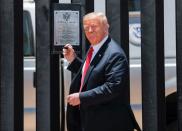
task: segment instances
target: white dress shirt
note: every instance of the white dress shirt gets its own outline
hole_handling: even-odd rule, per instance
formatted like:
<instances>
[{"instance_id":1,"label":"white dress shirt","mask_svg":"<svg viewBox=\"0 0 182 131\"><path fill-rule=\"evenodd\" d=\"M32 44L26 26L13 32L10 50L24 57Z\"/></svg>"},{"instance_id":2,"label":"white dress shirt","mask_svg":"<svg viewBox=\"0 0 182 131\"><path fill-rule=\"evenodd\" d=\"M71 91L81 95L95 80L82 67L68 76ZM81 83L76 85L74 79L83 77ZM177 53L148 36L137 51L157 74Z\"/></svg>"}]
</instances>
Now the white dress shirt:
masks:
<instances>
[{"instance_id":1,"label":"white dress shirt","mask_svg":"<svg viewBox=\"0 0 182 131\"><path fill-rule=\"evenodd\" d=\"M106 38L105 36L102 41L97 44L92 46L94 51L93 52L92 57L90 62L91 64L91 62L99 50L105 42L107 40L108 36L107 34ZM83 72L83 70L85 66L85 61L82 69L82 74Z\"/></svg>"}]
</instances>

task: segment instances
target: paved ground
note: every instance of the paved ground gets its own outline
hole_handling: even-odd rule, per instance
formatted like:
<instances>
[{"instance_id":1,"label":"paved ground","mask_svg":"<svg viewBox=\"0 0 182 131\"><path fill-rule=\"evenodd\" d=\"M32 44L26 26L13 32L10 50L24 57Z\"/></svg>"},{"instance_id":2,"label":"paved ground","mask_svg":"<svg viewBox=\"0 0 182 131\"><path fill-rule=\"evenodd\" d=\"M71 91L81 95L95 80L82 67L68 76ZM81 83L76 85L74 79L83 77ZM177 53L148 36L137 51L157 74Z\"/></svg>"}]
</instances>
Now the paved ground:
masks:
<instances>
[{"instance_id":1,"label":"paved ground","mask_svg":"<svg viewBox=\"0 0 182 131\"><path fill-rule=\"evenodd\" d=\"M36 113L27 113L25 114L24 123L24 131L35 131L36 124L35 119L36 121L35 114ZM140 126L141 128L142 126L142 113L139 111L135 110L134 113L137 120Z\"/></svg>"}]
</instances>

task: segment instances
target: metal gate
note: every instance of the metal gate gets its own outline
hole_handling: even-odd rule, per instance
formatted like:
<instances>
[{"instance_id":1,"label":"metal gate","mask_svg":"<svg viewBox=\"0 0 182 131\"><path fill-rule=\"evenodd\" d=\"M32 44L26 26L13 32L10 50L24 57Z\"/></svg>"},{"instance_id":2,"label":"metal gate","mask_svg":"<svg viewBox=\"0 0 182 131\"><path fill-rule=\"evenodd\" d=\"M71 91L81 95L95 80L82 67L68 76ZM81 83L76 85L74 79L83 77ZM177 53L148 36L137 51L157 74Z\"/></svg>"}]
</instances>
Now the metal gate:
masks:
<instances>
[{"instance_id":1,"label":"metal gate","mask_svg":"<svg viewBox=\"0 0 182 131\"><path fill-rule=\"evenodd\" d=\"M166 123L168 116L165 95L165 86L164 47L164 1L150 0L151 1L141 0L141 33L142 35L141 44L142 94L142 125L144 131L163 131L168 130ZM23 131L23 43L23 30L23 0L1 0L0 3L0 86L0 130L5 131ZM65 131L65 119L64 94L64 79L63 70L59 70L62 65L60 62L61 56L56 54L52 54L50 45L54 39L51 36L52 31L51 24L52 15L51 14L51 4L60 2L57 0L37 0L36 3L36 131ZM106 14L109 20L111 28L112 29L110 34L117 42L122 43L121 45L124 49L129 60L129 33L128 0L124 0L120 1L116 0L106 0ZM177 106L177 116L175 128L169 128L172 129L178 129L178 131L182 131L182 53L182 36L182 0L176 0L176 54L177 88L177 98L176 102ZM82 9L82 16L86 13L94 11L94 0L72 0L71 3L76 3L81 5ZM86 44L87 42L83 35L82 45L83 43L83 58L87 48ZM128 77L128 88L130 85Z\"/></svg>"}]
</instances>

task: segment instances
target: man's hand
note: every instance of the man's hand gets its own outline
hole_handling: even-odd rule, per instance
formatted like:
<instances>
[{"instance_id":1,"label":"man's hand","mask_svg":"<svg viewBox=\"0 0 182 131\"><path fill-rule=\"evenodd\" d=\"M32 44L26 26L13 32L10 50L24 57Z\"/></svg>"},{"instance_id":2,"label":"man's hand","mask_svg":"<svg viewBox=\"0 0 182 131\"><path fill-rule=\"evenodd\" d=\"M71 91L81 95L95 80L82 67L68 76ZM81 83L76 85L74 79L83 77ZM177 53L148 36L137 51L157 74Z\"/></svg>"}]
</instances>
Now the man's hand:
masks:
<instances>
[{"instance_id":1,"label":"man's hand","mask_svg":"<svg viewBox=\"0 0 182 131\"><path fill-rule=\"evenodd\" d=\"M75 59L76 55L76 54L73 48L70 44L66 44L63 49L63 53L65 60L66 58L69 63L70 63Z\"/></svg>"},{"instance_id":2,"label":"man's hand","mask_svg":"<svg viewBox=\"0 0 182 131\"><path fill-rule=\"evenodd\" d=\"M67 96L67 101L70 105L75 106L80 105L80 102L79 93L74 93Z\"/></svg>"}]
</instances>

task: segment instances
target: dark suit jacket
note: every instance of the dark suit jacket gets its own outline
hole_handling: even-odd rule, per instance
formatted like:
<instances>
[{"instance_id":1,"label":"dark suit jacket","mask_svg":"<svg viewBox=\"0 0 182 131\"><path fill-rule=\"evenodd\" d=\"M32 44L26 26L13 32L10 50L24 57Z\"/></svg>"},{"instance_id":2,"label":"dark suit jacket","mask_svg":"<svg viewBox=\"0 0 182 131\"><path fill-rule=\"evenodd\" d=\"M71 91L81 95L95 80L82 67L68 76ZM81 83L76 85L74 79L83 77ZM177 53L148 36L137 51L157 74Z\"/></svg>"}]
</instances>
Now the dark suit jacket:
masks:
<instances>
[{"instance_id":1,"label":"dark suit jacket","mask_svg":"<svg viewBox=\"0 0 182 131\"><path fill-rule=\"evenodd\" d=\"M68 105L67 108L67 125L68 131L131 131L135 128L140 130L129 105L128 100L126 81L128 74L128 64L127 59L122 49L112 40L109 37L100 49L92 61L85 77L83 86L83 90L80 94L80 99L81 103L80 106L75 107ZM74 73L77 73L72 82L70 88L70 94L75 92L79 92L83 62L78 58L77 58L69 65L68 69Z\"/></svg>"}]
</instances>

